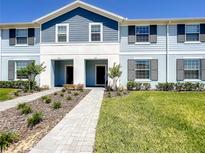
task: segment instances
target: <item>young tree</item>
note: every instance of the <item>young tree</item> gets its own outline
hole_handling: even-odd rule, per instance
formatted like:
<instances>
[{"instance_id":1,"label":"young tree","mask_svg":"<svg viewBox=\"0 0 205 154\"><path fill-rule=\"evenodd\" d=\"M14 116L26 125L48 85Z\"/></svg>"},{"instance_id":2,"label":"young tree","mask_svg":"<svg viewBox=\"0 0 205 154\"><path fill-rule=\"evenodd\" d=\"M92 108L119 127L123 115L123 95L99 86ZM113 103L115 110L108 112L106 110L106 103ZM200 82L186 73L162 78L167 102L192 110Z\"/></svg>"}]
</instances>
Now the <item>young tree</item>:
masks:
<instances>
[{"instance_id":1,"label":"young tree","mask_svg":"<svg viewBox=\"0 0 205 154\"><path fill-rule=\"evenodd\" d=\"M109 68L108 76L113 80L112 87L113 90L117 90L117 82L120 77L122 73L120 70L120 67L122 66L115 64L117 63L114 63L112 68Z\"/></svg>"},{"instance_id":2,"label":"young tree","mask_svg":"<svg viewBox=\"0 0 205 154\"><path fill-rule=\"evenodd\" d=\"M30 63L32 64L27 65L27 67L21 69L21 71L20 69L18 73L21 75L26 76L28 77L29 85L29 91L32 90L37 76L43 72L44 70L45 72L46 67L42 65L44 65L44 63L40 64L41 65L36 65L35 62Z\"/></svg>"}]
</instances>

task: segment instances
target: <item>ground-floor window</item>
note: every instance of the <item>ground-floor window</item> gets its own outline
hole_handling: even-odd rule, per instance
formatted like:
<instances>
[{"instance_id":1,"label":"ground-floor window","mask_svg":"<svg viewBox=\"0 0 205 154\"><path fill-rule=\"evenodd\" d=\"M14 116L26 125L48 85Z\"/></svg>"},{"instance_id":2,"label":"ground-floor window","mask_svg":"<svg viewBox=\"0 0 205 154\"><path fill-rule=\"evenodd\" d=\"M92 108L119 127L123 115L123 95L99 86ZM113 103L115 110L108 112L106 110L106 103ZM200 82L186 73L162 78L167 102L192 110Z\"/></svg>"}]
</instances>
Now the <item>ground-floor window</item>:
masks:
<instances>
[{"instance_id":1,"label":"ground-floor window","mask_svg":"<svg viewBox=\"0 0 205 154\"><path fill-rule=\"evenodd\" d=\"M200 79L200 60L198 59L185 59L184 62L184 79Z\"/></svg>"},{"instance_id":2,"label":"ground-floor window","mask_svg":"<svg viewBox=\"0 0 205 154\"><path fill-rule=\"evenodd\" d=\"M28 77L24 75L19 73L19 69L20 71L23 67L24 69L29 63L30 65L30 61L16 61L15 63L15 67L16 79L27 79Z\"/></svg>"},{"instance_id":3,"label":"ground-floor window","mask_svg":"<svg viewBox=\"0 0 205 154\"><path fill-rule=\"evenodd\" d=\"M136 79L150 79L150 60L136 60Z\"/></svg>"}]
</instances>

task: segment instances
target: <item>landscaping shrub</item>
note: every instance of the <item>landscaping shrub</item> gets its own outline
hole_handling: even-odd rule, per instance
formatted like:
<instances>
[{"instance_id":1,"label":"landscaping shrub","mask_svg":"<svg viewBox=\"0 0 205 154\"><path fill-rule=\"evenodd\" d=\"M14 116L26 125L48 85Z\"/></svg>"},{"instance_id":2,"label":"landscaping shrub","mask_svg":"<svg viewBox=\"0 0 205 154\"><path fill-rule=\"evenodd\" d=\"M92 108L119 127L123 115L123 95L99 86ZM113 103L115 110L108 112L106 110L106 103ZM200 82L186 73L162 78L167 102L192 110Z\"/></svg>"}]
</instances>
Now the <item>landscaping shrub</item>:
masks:
<instances>
[{"instance_id":1,"label":"landscaping shrub","mask_svg":"<svg viewBox=\"0 0 205 154\"><path fill-rule=\"evenodd\" d=\"M30 106L27 105L25 106L24 107L19 110L21 110L21 114L25 114L26 115L33 112L32 111L32 110Z\"/></svg>"},{"instance_id":2,"label":"landscaping shrub","mask_svg":"<svg viewBox=\"0 0 205 154\"><path fill-rule=\"evenodd\" d=\"M17 142L19 139L19 134L18 134L14 132L0 132L0 153L3 153L3 150L10 146L10 144Z\"/></svg>"},{"instance_id":3,"label":"landscaping shrub","mask_svg":"<svg viewBox=\"0 0 205 154\"><path fill-rule=\"evenodd\" d=\"M7 88L22 89L28 89L29 85L29 82L28 81L24 81L21 80L17 81L0 81L0 88ZM32 84L36 85L36 81L35 83Z\"/></svg>"},{"instance_id":4,"label":"landscaping shrub","mask_svg":"<svg viewBox=\"0 0 205 154\"><path fill-rule=\"evenodd\" d=\"M32 114L32 116L27 119L28 127L33 127L38 124L44 119L42 118L43 116L42 112L36 112Z\"/></svg>"},{"instance_id":5,"label":"landscaping shrub","mask_svg":"<svg viewBox=\"0 0 205 154\"><path fill-rule=\"evenodd\" d=\"M17 98L19 95L19 91L15 91L14 94Z\"/></svg>"},{"instance_id":6,"label":"landscaping shrub","mask_svg":"<svg viewBox=\"0 0 205 154\"><path fill-rule=\"evenodd\" d=\"M71 94L71 90L68 90L67 93L70 94Z\"/></svg>"},{"instance_id":7,"label":"landscaping shrub","mask_svg":"<svg viewBox=\"0 0 205 154\"><path fill-rule=\"evenodd\" d=\"M136 82L135 83L135 88L134 89L138 91L140 91L142 88L142 83Z\"/></svg>"},{"instance_id":8,"label":"landscaping shrub","mask_svg":"<svg viewBox=\"0 0 205 154\"><path fill-rule=\"evenodd\" d=\"M26 103L20 103L22 104L18 104L17 109L19 110L25 107L26 105Z\"/></svg>"},{"instance_id":9,"label":"landscaping shrub","mask_svg":"<svg viewBox=\"0 0 205 154\"><path fill-rule=\"evenodd\" d=\"M73 94L74 96L78 96L80 94L78 92L74 92Z\"/></svg>"},{"instance_id":10,"label":"landscaping shrub","mask_svg":"<svg viewBox=\"0 0 205 154\"><path fill-rule=\"evenodd\" d=\"M64 97L64 94L62 93L59 95L62 97Z\"/></svg>"},{"instance_id":11,"label":"landscaping shrub","mask_svg":"<svg viewBox=\"0 0 205 154\"><path fill-rule=\"evenodd\" d=\"M129 81L127 84L127 89L130 90L138 90L136 91L143 90L150 90L151 86L150 83L142 83L133 81Z\"/></svg>"},{"instance_id":12,"label":"landscaping shrub","mask_svg":"<svg viewBox=\"0 0 205 154\"><path fill-rule=\"evenodd\" d=\"M67 98L68 101L72 99L71 95L70 97L69 95Z\"/></svg>"},{"instance_id":13,"label":"landscaping shrub","mask_svg":"<svg viewBox=\"0 0 205 154\"><path fill-rule=\"evenodd\" d=\"M84 86L83 84L65 84L64 87L65 89L70 90L81 90L85 87Z\"/></svg>"},{"instance_id":14,"label":"landscaping shrub","mask_svg":"<svg viewBox=\"0 0 205 154\"><path fill-rule=\"evenodd\" d=\"M53 109L57 109L61 108L61 102L54 102L52 105Z\"/></svg>"},{"instance_id":15,"label":"landscaping shrub","mask_svg":"<svg viewBox=\"0 0 205 154\"><path fill-rule=\"evenodd\" d=\"M117 93L117 96L122 96L122 93L119 91L117 91L116 95Z\"/></svg>"},{"instance_id":16,"label":"landscaping shrub","mask_svg":"<svg viewBox=\"0 0 205 154\"><path fill-rule=\"evenodd\" d=\"M52 102L52 99L48 96L42 96L41 98L44 103L48 104Z\"/></svg>"},{"instance_id":17,"label":"landscaping shrub","mask_svg":"<svg viewBox=\"0 0 205 154\"><path fill-rule=\"evenodd\" d=\"M108 92L107 95L107 97L111 98L112 96L110 92Z\"/></svg>"},{"instance_id":18,"label":"landscaping shrub","mask_svg":"<svg viewBox=\"0 0 205 154\"><path fill-rule=\"evenodd\" d=\"M55 92L54 95L57 95L57 92Z\"/></svg>"},{"instance_id":19,"label":"landscaping shrub","mask_svg":"<svg viewBox=\"0 0 205 154\"><path fill-rule=\"evenodd\" d=\"M64 87L61 91L64 93L65 91L66 93L66 89Z\"/></svg>"},{"instance_id":20,"label":"landscaping shrub","mask_svg":"<svg viewBox=\"0 0 205 154\"><path fill-rule=\"evenodd\" d=\"M142 83L141 87L142 85L141 90L150 90L151 86L151 84L149 83Z\"/></svg>"},{"instance_id":21,"label":"landscaping shrub","mask_svg":"<svg viewBox=\"0 0 205 154\"><path fill-rule=\"evenodd\" d=\"M156 89L160 91L171 91L175 89L175 84L173 83L158 83L158 85L156 85Z\"/></svg>"},{"instance_id":22,"label":"landscaping shrub","mask_svg":"<svg viewBox=\"0 0 205 154\"><path fill-rule=\"evenodd\" d=\"M127 85L127 89L130 90L134 90L135 86L135 82L133 81L128 81Z\"/></svg>"}]
</instances>

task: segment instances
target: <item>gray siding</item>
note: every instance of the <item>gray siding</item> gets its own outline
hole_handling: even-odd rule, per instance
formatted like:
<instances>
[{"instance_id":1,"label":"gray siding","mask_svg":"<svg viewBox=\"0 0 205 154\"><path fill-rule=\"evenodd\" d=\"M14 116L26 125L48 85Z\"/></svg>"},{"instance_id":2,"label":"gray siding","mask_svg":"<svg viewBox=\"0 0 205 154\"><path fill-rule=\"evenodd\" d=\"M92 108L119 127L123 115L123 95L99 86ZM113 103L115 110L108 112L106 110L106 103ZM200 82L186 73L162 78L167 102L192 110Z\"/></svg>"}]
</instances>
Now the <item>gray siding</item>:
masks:
<instances>
[{"instance_id":1,"label":"gray siding","mask_svg":"<svg viewBox=\"0 0 205 154\"><path fill-rule=\"evenodd\" d=\"M72 43L89 42L89 23L96 22L104 23L103 24L103 41L106 42L118 42L118 22L89 11L82 8L77 8L67 13L49 21L43 24L42 25L42 43L54 43L55 41L55 25L61 23L69 23L69 41Z\"/></svg>"},{"instance_id":2,"label":"gray siding","mask_svg":"<svg viewBox=\"0 0 205 154\"><path fill-rule=\"evenodd\" d=\"M120 45L121 47L120 51L125 53L128 52L138 52L144 54L142 53L148 52L152 52L154 53L155 51L160 52L166 52L166 26L159 26L158 24L157 29L157 43L145 44L129 44L128 41L128 26L121 26L121 41Z\"/></svg>"},{"instance_id":3,"label":"gray siding","mask_svg":"<svg viewBox=\"0 0 205 154\"><path fill-rule=\"evenodd\" d=\"M18 53L23 54L27 53L38 54L40 53L40 48L39 44L40 40L40 30L41 29L37 28L35 30L35 37L34 42L35 42L34 46L10 46L9 43L9 29L2 29L1 35L2 37L2 53L5 54L9 53L18 54Z\"/></svg>"}]
</instances>

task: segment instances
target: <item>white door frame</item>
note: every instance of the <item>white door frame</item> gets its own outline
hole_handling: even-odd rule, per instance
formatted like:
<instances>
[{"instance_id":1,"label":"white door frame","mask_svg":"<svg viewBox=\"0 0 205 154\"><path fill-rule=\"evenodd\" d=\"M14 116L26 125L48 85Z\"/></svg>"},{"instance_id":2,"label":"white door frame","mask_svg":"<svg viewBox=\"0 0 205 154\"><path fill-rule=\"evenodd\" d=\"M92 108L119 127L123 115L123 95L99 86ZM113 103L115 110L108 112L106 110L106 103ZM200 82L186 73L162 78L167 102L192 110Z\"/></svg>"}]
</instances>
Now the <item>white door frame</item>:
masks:
<instances>
[{"instance_id":1,"label":"white door frame","mask_svg":"<svg viewBox=\"0 0 205 154\"><path fill-rule=\"evenodd\" d=\"M67 80L66 82L67 78L67 67L73 67L74 68L74 66L72 65L65 65L64 74L64 84L67 84ZM74 79L74 70L73 71L73 81Z\"/></svg>"},{"instance_id":2,"label":"white door frame","mask_svg":"<svg viewBox=\"0 0 205 154\"><path fill-rule=\"evenodd\" d=\"M105 70L105 78L106 76L106 69L107 71L106 66L108 65L104 64L95 64L95 86L105 86L106 84L106 78L103 80L105 80L105 84L97 84L97 67L100 66L104 66Z\"/></svg>"}]
</instances>

